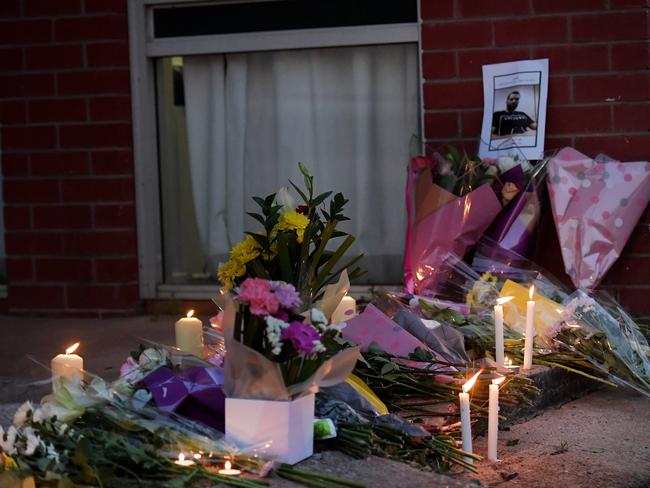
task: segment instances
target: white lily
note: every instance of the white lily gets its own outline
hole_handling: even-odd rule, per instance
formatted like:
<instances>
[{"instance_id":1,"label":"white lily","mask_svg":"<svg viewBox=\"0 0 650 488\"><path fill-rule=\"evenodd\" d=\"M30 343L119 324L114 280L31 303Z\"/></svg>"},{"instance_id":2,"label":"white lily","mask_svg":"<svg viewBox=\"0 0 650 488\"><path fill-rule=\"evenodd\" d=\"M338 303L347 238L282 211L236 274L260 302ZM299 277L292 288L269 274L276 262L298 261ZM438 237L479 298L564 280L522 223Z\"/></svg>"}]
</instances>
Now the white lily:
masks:
<instances>
[{"instance_id":1,"label":"white lily","mask_svg":"<svg viewBox=\"0 0 650 488\"><path fill-rule=\"evenodd\" d=\"M280 188L276 194L276 198L275 199L277 204L282 206L281 213L283 214L287 212L294 211L296 208L295 199L290 195L288 187L285 186Z\"/></svg>"}]
</instances>

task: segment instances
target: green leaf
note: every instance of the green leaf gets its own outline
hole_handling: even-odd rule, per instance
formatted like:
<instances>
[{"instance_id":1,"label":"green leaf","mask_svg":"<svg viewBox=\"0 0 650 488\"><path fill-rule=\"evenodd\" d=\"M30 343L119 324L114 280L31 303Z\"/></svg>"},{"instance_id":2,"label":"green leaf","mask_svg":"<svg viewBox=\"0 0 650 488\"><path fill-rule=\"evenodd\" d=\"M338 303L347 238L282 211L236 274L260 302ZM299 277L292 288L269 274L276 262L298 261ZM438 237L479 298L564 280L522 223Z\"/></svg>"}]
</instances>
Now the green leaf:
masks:
<instances>
[{"instance_id":1,"label":"green leaf","mask_svg":"<svg viewBox=\"0 0 650 488\"><path fill-rule=\"evenodd\" d=\"M267 270L258 260L259 259L255 259L246 264L248 265L252 268L257 277L266 279L270 279L270 276Z\"/></svg>"},{"instance_id":2,"label":"green leaf","mask_svg":"<svg viewBox=\"0 0 650 488\"><path fill-rule=\"evenodd\" d=\"M279 263L281 275L283 280L288 283L294 283L292 268L289 250L288 236L287 233L280 232L277 239Z\"/></svg>"},{"instance_id":3,"label":"green leaf","mask_svg":"<svg viewBox=\"0 0 650 488\"><path fill-rule=\"evenodd\" d=\"M313 200L312 205L315 207L319 205L333 193L332 191L328 191L319 195Z\"/></svg>"},{"instance_id":4,"label":"green leaf","mask_svg":"<svg viewBox=\"0 0 650 488\"><path fill-rule=\"evenodd\" d=\"M400 368L398 366L391 362L386 362L382 367L380 371L380 375L384 376L391 372L396 370Z\"/></svg>"},{"instance_id":5,"label":"green leaf","mask_svg":"<svg viewBox=\"0 0 650 488\"><path fill-rule=\"evenodd\" d=\"M352 235L348 235L344 242L339 246L330 259L323 267L320 273L316 278L315 282L313 286L313 292L317 292L326 281L328 276L338 261L352 244L355 239Z\"/></svg>"},{"instance_id":6,"label":"green leaf","mask_svg":"<svg viewBox=\"0 0 650 488\"><path fill-rule=\"evenodd\" d=\"M264 226L265 225L265 221L264 217L259 214L251 212L246 212L247 214L248 215L253 218L259 222Z\"/></svg>"},{"instance_id":7,"label":"green leaf","mask_svg":"<svg viewBox=\"0 0 650 488\"><path fill-rule=\"evenodd\" d=\"M263 208L265 207L265 203L264 199L263 199L259 197L255 196L251 198L259 205L259 206Z\"/></svg>"},{"instance_id":8,"label":"green leaf","mask_svg":"<svg viewBox=\"0 0 650 488\"><path fill-rule=\"evenodd\" d=\"M305 193L296 185L290 180L288 181L297 192L303 200L306 205L310 204L309 203L309 200Z\"/></svg>"},{"instance_id":9,"label":"green leaf","mask_svg":"<svg viewBox=\"0 0 650 488\"><path fill-rule=\"evenodd\" d=\"M306 177L311 177L311 176L307 168L302 162L298 162L298 166L301 173Z\"/></svg>"},{"instance_id":10,"label":"green leaf","mask_svg":"<svg viewBox=\"0 0 650 488\"><path fill-rule=\"evenodd\" d=\"M352 282L367 274L367 271L358 267L348 273L349 280Z\"/></svg>"},{"instance_id":11,"label":"green leaf","mask_svg":"<svg viewBox=\"0 0 650 488\"><path fill-rule=\"evenodd\" d=\"M350 268L364 258L364 254L360 254L350 260L345 264L338 268L336 271L332 272L332 276L336 277L344 270Z\"/></svg>"}]
</instances>

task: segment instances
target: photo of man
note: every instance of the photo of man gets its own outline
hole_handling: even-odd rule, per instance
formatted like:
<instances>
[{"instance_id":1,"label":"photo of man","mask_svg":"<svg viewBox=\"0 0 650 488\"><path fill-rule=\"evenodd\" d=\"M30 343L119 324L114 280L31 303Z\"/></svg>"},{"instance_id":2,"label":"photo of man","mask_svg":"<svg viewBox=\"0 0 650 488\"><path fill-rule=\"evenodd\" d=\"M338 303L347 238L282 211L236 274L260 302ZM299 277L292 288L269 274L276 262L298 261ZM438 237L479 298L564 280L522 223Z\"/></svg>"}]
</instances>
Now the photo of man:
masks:
<instances>
[{"instance_id":1,"label":"photo of man","mask_svg":"<svg viewBox=\"0 0 650 488\"><path fill-rule=\"evenodd\" d=\"M515 90L509 93L506 98L506 110L495 112L492 118L492 126L491 130L493 135L504 136L515 134L523 134L528 130L535 130L538 124L529 116L524 112L515 110L517 109L521 96L520 92Z\"/></svg>"}]
</instances>

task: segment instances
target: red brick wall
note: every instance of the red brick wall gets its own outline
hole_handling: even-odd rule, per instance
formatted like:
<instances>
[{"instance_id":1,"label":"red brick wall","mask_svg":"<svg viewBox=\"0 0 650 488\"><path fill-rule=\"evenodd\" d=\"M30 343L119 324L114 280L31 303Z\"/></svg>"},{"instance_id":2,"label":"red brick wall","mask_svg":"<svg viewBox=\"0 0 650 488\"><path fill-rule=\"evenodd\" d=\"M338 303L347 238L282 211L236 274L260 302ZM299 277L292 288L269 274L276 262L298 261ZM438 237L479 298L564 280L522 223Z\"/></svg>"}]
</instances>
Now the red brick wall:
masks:
<instances>
[{"instance_id":1,"label":"red brick wall","mask_svg":"<svg viewBox=\"0 0 650 488\"><path fill-rule=\"evenodd\" d=\"M523 0L515 3L490 0L421 0L425 121L425 137L434 144L455 143L475 153L482 120L481 65L524 59L549 58L550 70L546 149L560 148L569 145L590 155L602 152L623 160L647 160L650 156L650 57L648 0ZM634 312L650 315L650 211L646 211L619 260L607 275L603 284ZM564 274L559 247L552 221L546 219L539 261L559 276Z\"/></svg>"},{"instance_id":2,"label":"red brick wall","mask_svg":"<svg viewBox=\"0 0 650 488\"><path fill-rule=\"evenodd\" d=\"M47 314L107 316L131 313L140 308L137 278L138 272L135 219L127 16L127 0L1 0L0 5L0 89L1 159L4 181L8 292L7 306L11 312L36 311Z\"/></svg>"}]
</instances>

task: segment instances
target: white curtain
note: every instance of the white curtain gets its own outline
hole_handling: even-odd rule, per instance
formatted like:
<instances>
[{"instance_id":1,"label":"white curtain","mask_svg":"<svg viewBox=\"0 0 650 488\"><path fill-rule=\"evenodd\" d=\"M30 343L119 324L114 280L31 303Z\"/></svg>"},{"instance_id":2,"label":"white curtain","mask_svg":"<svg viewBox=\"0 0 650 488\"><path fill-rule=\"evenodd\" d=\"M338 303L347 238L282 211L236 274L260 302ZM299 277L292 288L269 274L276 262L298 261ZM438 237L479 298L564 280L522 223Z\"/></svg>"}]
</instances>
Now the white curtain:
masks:
<instances>
[{"instance_id":1,"label":"white curtain","mask_svg":"<svg viewBox=\"0 0 650 488\"><path fill-rule=\"evenodd\" d=\"M316 191L339 190L350 199L346 213L352 220L342 227L358 237L353 251L366 253L364 267L370 271L368 281L376 283L400 282L405 224L404 191L409 138L418 132L418 88L417 47L412 44L393 45L269 52L190 57L184 59L184 78L190 163L195 211L204 254L213 262L224 260L232 244L241 239L245 230L255 230L256 224L243 213L256 209L250 196L270 194L286 184L289 178L301 185L296 162L303 161L315 177Z\"/></svg>"}]
</instances>

